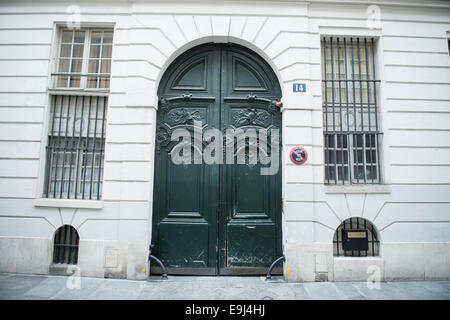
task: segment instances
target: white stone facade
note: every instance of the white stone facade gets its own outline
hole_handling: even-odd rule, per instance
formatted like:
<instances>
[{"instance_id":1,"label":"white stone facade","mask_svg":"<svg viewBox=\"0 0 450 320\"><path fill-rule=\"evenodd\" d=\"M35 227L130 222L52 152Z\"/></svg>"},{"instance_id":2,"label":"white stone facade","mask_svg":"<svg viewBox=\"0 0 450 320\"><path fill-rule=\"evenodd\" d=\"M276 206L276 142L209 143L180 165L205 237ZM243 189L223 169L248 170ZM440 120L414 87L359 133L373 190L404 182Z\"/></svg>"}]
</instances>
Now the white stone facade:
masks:
<instances>
[{"instance_id":1,"label":"white stone facade","mask_svg":"<svg viewBox=\"0 0 450 320\"><path fill-rule=\"evenodd\" d=\"M55 32L72 14L64 2L3 1L0 5L0 271L47 274L51 263L54 233L61 225L71 224L78 230L80 237L79 264L82 275L98 277L108 276L144 279L148 276L147 253L151 237L152 215L154 142L158 84L165 70L178 55L199 44L211 42L234 42L250 48L265 58L277 75L283 91L283 154L282 179L284 207L283 216L283 249L286 257L285 276L289 281L314 281L318 274L327 274L328 281L367 280L367 266L379 266L381 279L450 279L450 63L448 47L450 33L450 4L445 1L379 1L380 20L373 24L367 9L371 1L184 1L117 1L70 2L80 8L80 26L114 26L113 57L107 121L103 196L101 201L42 200L50 103L49 89L56 48ZM321 39L323 35L372 36L377 38L377 69L381 80L379 96L381 130L383 134L381 167L383 186L324 186L321 68ZM348 217L364 217L375 225L381 242L379 257L333 257L332 241L335 229ZM305 147L309 154L308 162L300 166L293 165L288 156L289 149L298 145ZM292 93L293 82L306 82L307 93Z\"/></svg>"}]
</instances>

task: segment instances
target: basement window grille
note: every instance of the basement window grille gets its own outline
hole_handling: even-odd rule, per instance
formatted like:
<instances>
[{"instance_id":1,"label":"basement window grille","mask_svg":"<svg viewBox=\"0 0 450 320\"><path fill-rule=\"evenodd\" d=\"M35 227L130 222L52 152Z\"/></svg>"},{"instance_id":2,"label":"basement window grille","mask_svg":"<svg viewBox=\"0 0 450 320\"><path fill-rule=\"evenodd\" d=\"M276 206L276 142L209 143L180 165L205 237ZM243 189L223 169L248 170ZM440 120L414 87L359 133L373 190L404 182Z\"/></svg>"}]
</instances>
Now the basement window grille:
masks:
<instances>
[{"instance_id":1,"label":"basement window grille","mask_svg":"<svg viewBox=\"0 0 450 320\"><path fill-rule=\"evenodd\" d=\"M379 113L377 101L377 93L380 81L376 77L376 69L374 48L375 46L374 39L360 38L337 38L330 37L322 39L322 87L323 109L324 139L325 184L375 184L381 182L380 173L380 145L382 134L379 130Z\"/></svg>"},{"instance_id":2,"label":"basement window grille","mask_svg":"<svg viewBox=\"0 0 450 320\"><path fill-rule=\"evenodd\" d=\"M58 264L77 264L78 260L79 237L78 233L75 228L69 225L64 225L59 228L56 232L54 238L53 263Z\"/></svg>"},{"instance_id":3,"label":"basement window grille","mask_svg":"<svg viewBox=\"0 0 450 320\"><path fill-rule=\"evenodd\" d=\"M379 248L380 244L376 230L371 222L361 217L353 217L342 222L335 232L333 240L333 252L334 256L350 256L354 257L363 256L379 256ZM352 233L357 237L361 237L358 240L365 242L366 250L348 250L353 248L345 243L350 236L348 235Z\"/></svg>"},{"instance_id":4,"label":"basement window grille","mask_svg":"<svg viewBox=\"0 0 450 320\"><path fill-rule=\"evenodd\" d=\"M98 200L101 198L102 190L105 137L105 129L107 106L107 97L87 96L55 95L52 98L47 150L46 175L44 191L44 197L63 199L94 199Z\"/></svg>"}]
</instances>

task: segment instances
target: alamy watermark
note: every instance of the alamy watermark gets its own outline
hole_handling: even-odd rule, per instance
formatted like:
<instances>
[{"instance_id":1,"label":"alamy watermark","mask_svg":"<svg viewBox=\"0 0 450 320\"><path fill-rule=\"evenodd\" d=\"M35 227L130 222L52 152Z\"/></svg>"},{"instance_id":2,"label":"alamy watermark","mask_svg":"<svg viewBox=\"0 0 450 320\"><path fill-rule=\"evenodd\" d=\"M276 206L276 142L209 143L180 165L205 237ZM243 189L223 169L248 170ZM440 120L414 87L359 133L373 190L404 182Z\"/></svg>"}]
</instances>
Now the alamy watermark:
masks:
<instances>
[{"instance_id":1,"label":"alamy watermark","mask_svg":"<svg viewBox=\"0 0 450 320\"><path fill-rule=\"evenodd\" d=\"M193 128L193 136L187 128L178 128L174 130L171 136L171 141L179 141L170 152L172 162L177 165L200 164L204 163L208 165L217 164L247 164L251 166L261 163L260 175L276 175L279 169L280 150L279 145L279 129L273 128L268 129L262 128L257 129L253 128L227 128L223 134L221 130L213 128L202 131L203 125L201 121L194 120Z\"/></svg>"},{"instance_id":2,"label":"alamy watermark","mask_svg":"<svg viewBox=\"0 0 450 320\"><path fill-rule=\"evenodd\" d=\"M76 29L80 29L81 27L81 9L79 6L75 5L69 5L66 10L66 12L69 16L66 20L66 27L71 30Z\"/></svg>"},{"instance_id":3,"label":"alamy watermark","mask_svg":"<svg viewBox=\"0 0 450 320\"><path fill-rule=\"evenodd\" d=\"M377 29L381 28L381 11L379 6L375 5L371 5L366 8L366 17L367 15L366 24L367 28L372 29Z\"/></svg>"},{"instance_id":4,"label":"alamy watermark","mask_svg":"<svg viewBox=\"0 0 450 320\"><path fill-rule=\"evenodd\" d=\"M375 265L369 265L367 268L366 273L369 274L368 279L367 277L366 284L367 288L371 290L374 289L381 289L381 284L380 286L381 278L381 270L379 266Z\"/></svg>"},{"instance_id":5,"label":"alamy watermark","mask_svg":"<svg viewBox=\"0 0 450 320\"><path fill-rule=\"evenodd\" d=\"M67 270L68 272L72 272L72 275L67 278L66 283L66 288L70 290L75 290L73 289L80 290L81 288L81 274L80 267L79 267L75 265L70 265L72 266L68 266Z\"/></svg>"}]
</instances>

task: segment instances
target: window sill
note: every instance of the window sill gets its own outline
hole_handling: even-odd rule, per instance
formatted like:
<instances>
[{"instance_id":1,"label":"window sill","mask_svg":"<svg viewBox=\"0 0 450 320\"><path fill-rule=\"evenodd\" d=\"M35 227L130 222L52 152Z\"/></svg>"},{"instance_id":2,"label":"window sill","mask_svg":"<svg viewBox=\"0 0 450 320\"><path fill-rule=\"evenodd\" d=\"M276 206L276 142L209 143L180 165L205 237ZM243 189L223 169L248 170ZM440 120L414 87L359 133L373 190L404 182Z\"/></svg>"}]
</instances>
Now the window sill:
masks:
<instances>
[{"instance_id":1,"label":"window sill","mask_svg":"<svg viewBox=\"0 0 450 320\"><path fill-rule=\"evenodd\" d=\"M337 261L336 260L344 262L345 261L363 260L370 261L378 261L383 262L384 260L384 258L380 256L351 256L353 257L345 256L333 256L333 260Z\"/></svg>"},{"instance_id":2,"label":"window sill","mask_svg":"<svg viewBox=\"0 0 450 320\"><path fill-rule=\"evenodd\" d=\"M87 200L65 199L52 199L40 198L34 200L34 206L39 207L48 207L69 208L92 209L103 209L103 200Z\"/></svg>"},{"instance_id":3,"label":"window sill","mask_svg":"<svg viewBox=\"0 0 450 320\"><path fill-rule=\"evenodd\" d=\"M85 88L87 89L73 88L48 88L48 90L47 90L49 94L58 95L73 95L94 96L108 96L110 92L110 89L91 89Z\"/></svg>"},{"instance_id":4,"label":"window sill","mask_svg":"<svg viewBox=\"0 0 450 320\"><path fill-rule=\"evenodd\" d=\"M64 276L79 275L79 270L78 275L77 272L79 268L77 264L62 264L52 263L49 267L49 274L54 275L60 275Z\"/></svg>"},{"instance_id":5,"label":"window sill","mask_svg":"<svg viewBox=\"0 0 450 320\"><path fill-rule=\"evenodd\" d=\"M329 185L325 185L325 193L328 194L364 194L368 193L373 194L391 194L391 189L390 185L335 185L331 186Z\"/></svg>"}]
</instances>

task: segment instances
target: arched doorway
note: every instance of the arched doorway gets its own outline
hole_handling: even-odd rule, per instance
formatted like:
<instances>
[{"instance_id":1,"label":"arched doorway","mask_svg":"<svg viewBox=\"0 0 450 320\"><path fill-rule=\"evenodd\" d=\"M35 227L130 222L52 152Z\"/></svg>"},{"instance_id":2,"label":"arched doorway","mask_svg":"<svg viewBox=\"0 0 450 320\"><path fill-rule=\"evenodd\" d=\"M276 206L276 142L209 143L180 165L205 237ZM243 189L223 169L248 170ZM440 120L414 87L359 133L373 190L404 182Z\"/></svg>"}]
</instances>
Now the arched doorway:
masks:
<instances>
[{"instance_id":1,"label":"arched doorway","mask_svg":"<svg viewBox=\"0 0 450 320\"><path fill-rule=\"evenodd\" d=\"M166 266L168 273L177 274L218 275L241 274L264 274L272 262L282 254L281 231L281 173L280 166L281 114L275 103L281 99L281 89L275 74L268 64L254 52L242 46L234 44L206 44L194 48L184 53L171 64L162 78L158 88L159 106L157 114L156 133L152 243L154 247L151 252L160 258ZM261 162L260 152L255 163L251 152L255 146L270 156L272 168L276 158L278 167L269 174L261 174L261 168L268 168ZM189 147L183 147L179 138L171 139L178 128L189 134ZM190 151L185 162L177 165L173 159L186 151ZM264 140L267 133L267 145L265 149L260 148ZM204 155L209 154L215 161L202 158L202 150ZM223 148L210 149L213 141ZM235 137L228 138L230 132L236 133ZM243 133L243 138L239 141L238 133ZM232 152L226 156L230 144ZM159 270L155 265L151 272Z\"/></svg>"}]
</instances>

